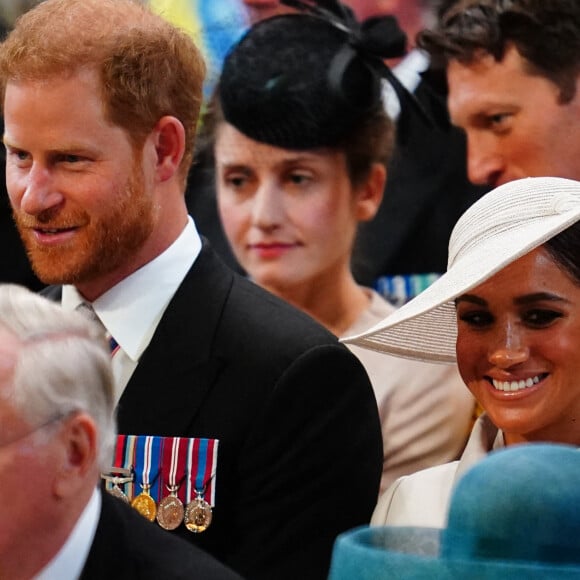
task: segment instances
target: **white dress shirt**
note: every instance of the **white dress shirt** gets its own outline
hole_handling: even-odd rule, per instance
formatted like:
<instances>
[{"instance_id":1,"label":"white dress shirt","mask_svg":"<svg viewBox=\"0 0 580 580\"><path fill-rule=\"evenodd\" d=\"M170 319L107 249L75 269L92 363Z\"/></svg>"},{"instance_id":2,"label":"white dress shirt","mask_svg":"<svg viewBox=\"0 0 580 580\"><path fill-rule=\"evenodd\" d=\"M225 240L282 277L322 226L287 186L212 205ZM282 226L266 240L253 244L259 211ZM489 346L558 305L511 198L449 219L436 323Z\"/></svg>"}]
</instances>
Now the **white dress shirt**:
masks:
<instances>
[{"instance_id":1,"label":"white dress shirt","mask_svg":"<svg viewBox=\"0 0 580 580\"><path fill-rule=\"evenodd\" d=\"M99 490L96 486L91 497L67 540L55 557L35 576L33 580L77 580L82 572L96 532L100 515L102 500Z\"/></svg>"},{"instance_id":2,"label":"white dress shirt","mask_svg":"<svg viewBox=\"0 0 580 580\"><path fill-rule=\"evenodd\" d=\"M116 401L119 400L141 356L147 347L167 306L199 254L201 250L202 243L192 218L189 216L187 225L174 243L161 254L110 289L93 302L92 306L99 319L120 347L115 353L112 361L116 395ZM84 300L73 285L64 285L62 293L62 306L67 310L73 310Z\"/></svg>"},{"instance_id":3,"label":"white dress shirt","mask_svg":"<svg viewBox=\"0 0 580 580\"><path fill-rule=\"evenodd\" d=\"M426 53L418 49L414 49L405 56L397 66L393 67L392 72L410 93L414 93L421 81L421 73L425 71L429 65L429 58ZM397 96L391 84L386 79L383 83L382 97L385 109L389 117L393 120L397 120L401 111L401 105Z\"/></svg>"}]
</instances>

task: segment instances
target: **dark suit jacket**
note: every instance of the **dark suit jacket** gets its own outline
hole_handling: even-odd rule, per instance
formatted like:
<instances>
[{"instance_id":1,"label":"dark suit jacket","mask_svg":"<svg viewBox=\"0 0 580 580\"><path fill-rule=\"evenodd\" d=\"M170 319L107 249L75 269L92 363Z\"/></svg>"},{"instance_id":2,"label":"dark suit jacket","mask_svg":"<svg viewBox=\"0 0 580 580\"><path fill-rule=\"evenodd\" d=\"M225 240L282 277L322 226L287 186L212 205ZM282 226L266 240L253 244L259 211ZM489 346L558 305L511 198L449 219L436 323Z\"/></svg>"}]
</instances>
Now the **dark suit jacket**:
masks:
<instances>
[{"instance_id":1,"label":"dark suit jacket","mask_svg":"<svg viewBox=\"0 0 580 580\"><path fill-rule=\"evenodd\" d=\"M94 540L82 573L80 580L103 580L112 579L135 580L241 580L240 576L227 568L209 555L179 538L172 536L150 522L119 500L112 497L107 493L103 493L102 509Z\"/></svg>"},{"instance_id":2,"label":"dark suit jacket","mask_svg":"<svg viewBox=\"0 0 580 580\"><path fill-rule=\"evenodd\" d=\"M382 203L374 220L359 226L353 262L353 272L360 283L371 286L379 276L405 274L442 273L446 270L449 238L454 225L463 212L488 189L471 184L467 178L466 165L466 145L463 133L450 124L447 110L445 88L435 73L427 72L415 92L416 98L434 122L432 127L428 126L413 108L405 106L397 125L397 141L393 156L388 167L387 182Z\"/></svg>"},{"instance_id":3,"label":"dark suit jacket","mask_svg":"<svg viewBox=\"0 0 580 580\"><path fill-rule=\"evenodd\" d=\"M216 481L216 502L212 524L206 532L194 535L181 526L180 533L247 577L273 580L326 578L333 542L338 532L369 522L376 501L382 467L382 441L376 401L366 373L358 360L325 329L304 314L231 271L205 243L201 253L168 306L118 405L119 433L212 438L220 439Z\"/></svg>"}]
</instances>

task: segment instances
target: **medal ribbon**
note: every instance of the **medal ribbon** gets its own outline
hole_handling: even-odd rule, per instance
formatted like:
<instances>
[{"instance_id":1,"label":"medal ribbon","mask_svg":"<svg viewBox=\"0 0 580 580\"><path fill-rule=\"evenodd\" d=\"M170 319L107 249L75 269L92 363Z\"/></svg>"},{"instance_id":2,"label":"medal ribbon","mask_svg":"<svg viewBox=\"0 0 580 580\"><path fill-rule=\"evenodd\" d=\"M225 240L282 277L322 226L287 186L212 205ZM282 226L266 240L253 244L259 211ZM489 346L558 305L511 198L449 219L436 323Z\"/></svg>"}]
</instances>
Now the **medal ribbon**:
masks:
<instances>
[{"instance_id":1,"label":"medal ribbon","mask_svg":"<svg viewBox=\"0 0 580 580\"><path fill-rule=\"evenodd\" d=\"M163 440L163 451L162 455L163 473L168 475L163 478L165 488L174 488L180 484L178 484L179 462L180 438L176 437L165 437Z\"/></svg>"},{"instance_id":2,"label":"medal ribbon","mask_svg":"<svg viewBox=\"0 0 580 580\"><path fill-rule=\"evenodd\" d=\"M215 477L217 466L218 439L125 435L118 435L114 457L114 467L121 467L131 470L134 474L134 482L126 484L125 492L131 500L142 492L140 485L151 485L149 493L157 503L165 494L165 485L173 486L178 485L177 495L185 505L201 493L203 498L213 507L215 506ZM180 485L185 480L186 485Z\"/></svg>"},{"instance_id":3,"label":"medal ribbon","mask_svg":"<svg viewBox=\"0 0 580 580\"><path fill-rule=\"evenodd\" d=\"M179 442L178 438L173 438L172 444L171 463L169 475L169 484L171 488L175 488L176 483L177 479L177 467L179 447Z\"/></svg>"},{"instance_id":4,"label":"medal ribbon","mask_svg":"<svg viewBox=\"0 0 580 580\"><path fill-rule=\"evenodd\" d=\"M135 475L135 464L136 442L136 436L126 436L126 441L124 457L124 462L123 467L130 469L133 473ZM130 499L134 498L138 493L134 492L137 484L136 479L134 476L133 481L130 485L130 494L128 494Z\"/></svg>"},{"instance_id":5,"label":"medal ribbon","mask_svg":"<svg viewBox=\"0 0 580 580\"><path fill-rule=\"evenodd\" d=\"M148 492L155 501L159 501L159 475L161 466L160 461L161 437L149 436L129 436L135 439L135 462L134 466L136 474L141 474L141 481L135 483L140 483L144 490L150 485ZM154 474L152 480L150 476Z\"/></svg>"},{"instance_id":6,"label":"medal ribbon","mask_svg":"<svg viewBox=\"0 0 580 580\"><path fill-rule=\"evenodd\" d=\"M163 474L168 474L164 479L162 487L163 494L169 495L172 489L176 490L174 492L183 504L186 498L186 494L185 487L182 485L186 478L187 462L187 443L188 439L176 437L167 437L163 439L163 450L162 454L163 470Z\"/></svg>"},{"instance_id":7,"label":"medal ribbon","mask_svg":"<svg viewBox=\"0 0 580 580\"><path fill-rule=\"evenodd\" d=\"M187 440L188 444L187 466L189 476L187 480L186 500L188 504L198 493L213 507L215 506L215 490L214 479L217 463L217 456L218 440L212 439L203 439L195 438Z\"/></svg>"},{"instance_id":8,"label":"medal ribbon","mask_svg":"<svg viewBox=\"0 0 580 580\"><path fill-rule=\"evenodd\" d=\"M113 465L119 467L125 468L124 461L124 457L127 437L124 435L118 435L117 438Z\"/></svg>"},{"instance_id":9,"label":"medal ribbon","mask_svg":"<svg viewBox=\"0 0 580 580\"><path fill-rule=\"evenodd\" d=\"M123 467L123 459L126 440L125 436L121 435L117 437L115 449L113 466ZM110 491L113 487L113 484L110 480L106 480L106 489Z\"/></svg>"}]
</instances>

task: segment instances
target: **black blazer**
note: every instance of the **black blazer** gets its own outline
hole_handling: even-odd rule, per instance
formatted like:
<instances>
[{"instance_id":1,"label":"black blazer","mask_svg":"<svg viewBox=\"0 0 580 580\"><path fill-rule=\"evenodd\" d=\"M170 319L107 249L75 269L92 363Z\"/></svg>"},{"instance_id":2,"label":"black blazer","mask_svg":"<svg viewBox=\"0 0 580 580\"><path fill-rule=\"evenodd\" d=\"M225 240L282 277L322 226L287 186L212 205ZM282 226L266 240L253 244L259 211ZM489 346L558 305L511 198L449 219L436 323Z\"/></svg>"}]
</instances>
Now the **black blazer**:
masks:
<instances>
[{"instance_id":1,"label":"black blazer","mask_svg":"<svg viewBox=\"0 0 580 580\"><path fill-rule=\"evenodd\" d=\"M80 580L101 580L112 579L135 580L241 580L241 577L201 550L178 538L166 533L156 525L149 522L135 511L119 500L104 492L102 507L97 529L89 554L81 575Z\"/></svg>"},{"instance_id":2,"label":"black blazer","mask_svg":"<svg viewBox=\"0 0 580 580\"><path fill-rule=\"evenodd\" d=\"M416 98L434 122L430 128L412 107L405 106L397 124L397 141L393 156L388 167L386 188L379 211L373 220L359 226L353 262L353 272L360 283L371 286L378 277L388 275L434 273L446 272L449 238L456 221L468 207L489 189L471 184L468 180L466 166L466 146L464 134L450 124L446 103L445 87L437 87L436 74L428 71L415 92Z\"/></svg>"},{"instance_id":3,"label":"black blazer","mask_svg":"<svg viewBox=\"0 0 580 580\"><path fill-rule=\"evenodd\" d=\"M382 466L382 441L376 401L365 370L359 362L336 338L314 320L230 270L205 243L201 253L169 304L118 405L119 433L213 438L220 439L216 481L216 504L211 525L206 532L194 535L181 526L179 533L250 579L326 579L334 539L341 531L369 522L377 497ZM52 297L58 297L59 291L52 289Z\"/></svg>"}]
</instances>

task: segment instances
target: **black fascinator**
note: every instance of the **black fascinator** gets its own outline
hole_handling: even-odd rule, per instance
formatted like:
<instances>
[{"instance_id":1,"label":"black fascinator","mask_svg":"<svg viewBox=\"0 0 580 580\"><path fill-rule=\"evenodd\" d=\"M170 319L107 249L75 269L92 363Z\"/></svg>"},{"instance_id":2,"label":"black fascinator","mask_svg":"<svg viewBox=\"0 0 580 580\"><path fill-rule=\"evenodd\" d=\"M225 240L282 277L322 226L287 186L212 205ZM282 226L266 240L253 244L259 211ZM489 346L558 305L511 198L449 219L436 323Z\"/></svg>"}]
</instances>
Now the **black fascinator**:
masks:
<instances>
[{"instance_id":1,"label":"black fascinator","mask_svg":"<svg viewBox=\"0 0 580 580\"><path fill-rule=\"evenodd\" d=\"M281 0L285 4L296 8L301 12L269 18L254 25L230 51L225 60L218 88L218 95L225 120L252 139L287 149L309 149L340 146L357 123L375 109L383 107L381 82L385 78L391 82L399 98L419 106L384 63L384 59L405 55L406 37L393 17L374 18L362 24L357 21L352 11L337 0L320 0L316 2L301 0Z\"/></svg>"}]
</instances>

